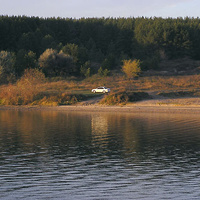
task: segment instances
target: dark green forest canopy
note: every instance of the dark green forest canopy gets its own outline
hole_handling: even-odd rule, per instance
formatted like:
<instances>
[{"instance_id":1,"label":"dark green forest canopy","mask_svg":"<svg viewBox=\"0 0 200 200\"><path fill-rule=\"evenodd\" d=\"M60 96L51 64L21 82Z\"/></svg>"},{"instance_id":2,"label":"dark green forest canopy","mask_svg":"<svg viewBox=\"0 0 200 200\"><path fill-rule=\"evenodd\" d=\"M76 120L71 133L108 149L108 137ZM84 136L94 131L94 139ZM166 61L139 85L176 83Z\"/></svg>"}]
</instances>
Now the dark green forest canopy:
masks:
<instances>
[{"instance_id":1,"label":"dark green forest canopy","mask_svg":"<svg viewBox=\"0 0 200 200\"><path fill-rule=\"evenodd\" d=\"M0 51L6 51L13 52L17 55L21 51L32 51L38 59L45 50L51 48L59 51L63 49L66 45L71 44L76 45L79 49L79 54L76 58L76 65L79 67L88 61L100 63L103 67L105 65L110 69L116 68L123 59L139 59L143 61L145 70L145 61L147 64L146 69L156 66L156 62L160 59L165 58L178 58L187 56L193 59L200 59L200 18L169 18L165 19L161 18L85 18L78 19L66 18L46 18L19 16L0 16Z\"/></svg>"}]
</instances>

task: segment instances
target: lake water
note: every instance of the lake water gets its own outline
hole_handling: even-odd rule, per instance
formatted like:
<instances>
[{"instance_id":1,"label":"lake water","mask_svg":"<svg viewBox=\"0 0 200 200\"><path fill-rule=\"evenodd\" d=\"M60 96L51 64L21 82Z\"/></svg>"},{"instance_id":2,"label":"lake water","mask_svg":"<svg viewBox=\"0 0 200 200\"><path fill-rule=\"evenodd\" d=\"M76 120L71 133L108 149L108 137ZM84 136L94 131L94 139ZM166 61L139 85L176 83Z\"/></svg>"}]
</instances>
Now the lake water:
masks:
<instances>
[{"instance_id":1,"label":"lake water","mask_svg":"<svg viewBox=\"0 0 200 200\"><path fill-rule=\"evenodd\" d=\"M10 111L0 110L0 199L6 200L19 199L67 199L71 200L82 199L86 200L95 199L124 199L178 199L182 200L200 199L200 115L166 114L124 113L70 112L62 111Z\"/></svg>"}]
</instances>

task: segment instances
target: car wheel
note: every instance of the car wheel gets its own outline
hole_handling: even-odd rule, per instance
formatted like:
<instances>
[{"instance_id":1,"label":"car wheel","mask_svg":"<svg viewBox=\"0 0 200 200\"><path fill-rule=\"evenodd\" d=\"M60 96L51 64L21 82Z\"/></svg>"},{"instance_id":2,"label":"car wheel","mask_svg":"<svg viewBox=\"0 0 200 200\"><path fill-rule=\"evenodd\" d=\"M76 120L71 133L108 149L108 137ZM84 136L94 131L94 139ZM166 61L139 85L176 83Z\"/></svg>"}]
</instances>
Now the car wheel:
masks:
<instances>
[{"instance_id":1,"label":"car wheel","mask_svg":"<svg viewBox=\"0 0 200 200\"><path fill-rule=\"evenodd\" d=\"M105 94L106 91L104 89L103 93Z\"/></svg>"},{"instance_id":2,"label":"car wheel","mask_svg":"<svg viewBox=\"0 0 200 200\"><path fill-rule=\"evenodd\" d=\"M96 93L95 89L93 92L94 93Z\"/></svg>"}]
</instances>

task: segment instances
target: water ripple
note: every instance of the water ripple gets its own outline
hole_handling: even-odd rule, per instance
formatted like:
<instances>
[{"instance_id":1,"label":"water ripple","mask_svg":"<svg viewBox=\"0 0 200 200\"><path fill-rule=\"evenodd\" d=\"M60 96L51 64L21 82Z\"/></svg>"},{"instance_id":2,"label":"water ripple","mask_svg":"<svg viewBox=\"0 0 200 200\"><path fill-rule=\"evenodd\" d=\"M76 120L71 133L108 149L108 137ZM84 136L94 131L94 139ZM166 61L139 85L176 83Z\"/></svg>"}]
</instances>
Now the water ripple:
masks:
<instances>
[{"instance_id":1,"label":"water ripple","mask_svg":"<svg viewBox=\"0 0 200 200\"><path fill-rule=\"evenodd\" d=\"M162 115L155 115L115 114L103 113L99 114L93 113L49 113L44 112L26 113L12 113L12 115L0 112L0 199L68 199L72 200L109 199L199 199L200 193L199 189L200 177L199 167L200 165L200 121L198 116ZM17 122L13 118L9 118L14 115ZM4 116L5 120L1 120L1 116ZM29 123L29 127L24 125Z\"/></svg>"}]
</instances>

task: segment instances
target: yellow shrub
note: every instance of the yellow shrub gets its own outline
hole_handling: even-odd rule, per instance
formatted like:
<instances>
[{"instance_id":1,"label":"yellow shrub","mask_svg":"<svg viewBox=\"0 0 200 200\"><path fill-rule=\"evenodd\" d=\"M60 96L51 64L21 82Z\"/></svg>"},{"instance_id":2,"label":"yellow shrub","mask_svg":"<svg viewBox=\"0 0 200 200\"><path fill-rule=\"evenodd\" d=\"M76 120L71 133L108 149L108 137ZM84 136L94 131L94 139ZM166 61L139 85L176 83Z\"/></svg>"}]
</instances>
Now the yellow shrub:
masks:
<instances>
[{"instance_id":1,"label":"yellow shrub","mask_svg":"<svg viewBox=\"0 0 200 200\"><path fill-rule=\"evenodd\" d=\"M140 74L138 73L141 73L140 62L141 61L136 59L134 60L123 60L123 63L122 70L126 75L129 79L136 77Z\"/></svg>"}]
</instances>

